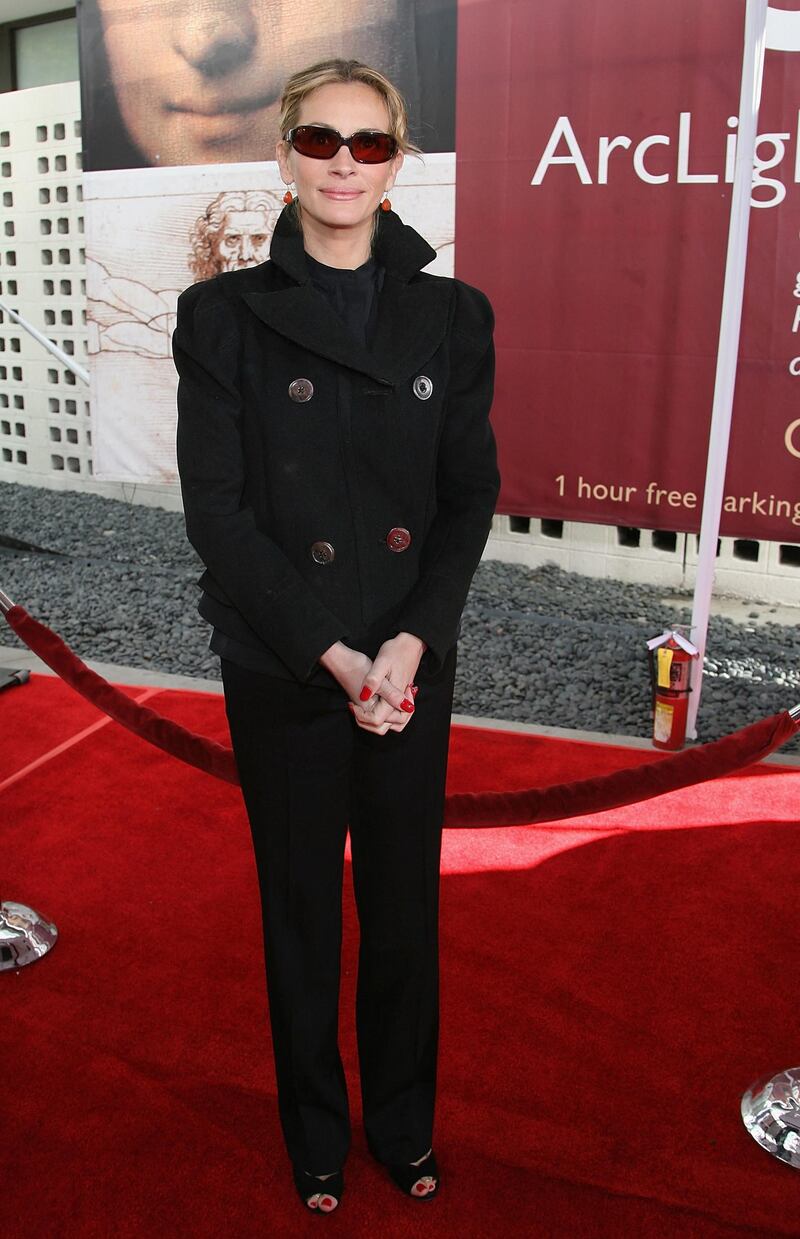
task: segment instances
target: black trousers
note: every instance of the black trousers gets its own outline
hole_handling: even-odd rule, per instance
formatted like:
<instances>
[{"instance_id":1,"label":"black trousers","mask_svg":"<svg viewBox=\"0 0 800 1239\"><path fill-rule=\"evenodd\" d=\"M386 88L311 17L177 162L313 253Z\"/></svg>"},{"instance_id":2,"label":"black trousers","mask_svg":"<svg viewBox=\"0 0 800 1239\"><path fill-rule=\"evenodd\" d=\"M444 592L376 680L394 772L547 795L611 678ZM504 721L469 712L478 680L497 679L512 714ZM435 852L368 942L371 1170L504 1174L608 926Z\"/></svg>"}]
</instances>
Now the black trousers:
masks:
<instances>
[{"instance_id":1,"label":"black trousers","mask_svg":"<svg viewBox=\"0 0 800 1239\"><path fill-rule=\"evenodd\" d=\"M282 680L221 660L226 712L252 834L261 895L267 986L282 1131L291 1162L314 1174L327 1174L343 1166L350 1143L350 1119L345 1077L338 1045L338 1031L344 847L349 824L360 937L356 1011L358 1058L365 1131L369 1148L383 1162L412 1162L432 1146L439 1023L438 919L441 837L450 721L457 654L454 646L437 675L418 673L417 711L403 731L374 736L355 725L344 692Z\"/></svg>"}]
</instances>

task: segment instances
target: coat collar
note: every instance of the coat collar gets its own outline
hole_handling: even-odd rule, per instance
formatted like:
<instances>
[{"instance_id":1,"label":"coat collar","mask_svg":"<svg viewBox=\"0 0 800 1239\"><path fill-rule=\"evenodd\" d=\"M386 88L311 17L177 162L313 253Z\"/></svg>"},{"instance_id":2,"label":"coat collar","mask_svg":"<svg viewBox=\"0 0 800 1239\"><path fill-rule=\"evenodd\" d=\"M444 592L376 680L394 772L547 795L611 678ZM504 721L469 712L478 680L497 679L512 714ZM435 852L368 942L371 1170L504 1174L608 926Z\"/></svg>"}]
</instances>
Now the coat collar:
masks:
<instances>
[{"instance_id":1,"label":"coat collar","mask_svg":"<svg viewBox=\"0 0 800 1239\"><path fill-rule=\"evenodd\" d=\"M436 257L436 252L413 227L404 224L394 212L380 212L374 255L386 273L379 299L375 337L371 351L356 342L327 300L312 286L301 233L294 220L294 204L290 204L280 214L271 240L269 263L261 264L260 275L270 266L279 268L292 282L271 290L263 287L241 292L244 300L259 318L278 333L318 355L365 374L382 383L394 385L423 365L437 348L446 331L450 304L449 281L418 277L420 270Z\"/></svg>"},{"instance_id":2,"label":"coat collar","mask_svg":"<svg viewBox=\"0 0 800 1239\"><path fill-rule=\"evenodd\" d=\"M396 212L379 210L378 215L378 229L374 252L375 260L395 277L405 282L436 258L436 252L414 228L403 224ZM295 201L283 209L276 223L270 246L270 260L280 267L299 283L307 283L309 275L302 235L297 223Z\"/></svg>"}]
</instances>

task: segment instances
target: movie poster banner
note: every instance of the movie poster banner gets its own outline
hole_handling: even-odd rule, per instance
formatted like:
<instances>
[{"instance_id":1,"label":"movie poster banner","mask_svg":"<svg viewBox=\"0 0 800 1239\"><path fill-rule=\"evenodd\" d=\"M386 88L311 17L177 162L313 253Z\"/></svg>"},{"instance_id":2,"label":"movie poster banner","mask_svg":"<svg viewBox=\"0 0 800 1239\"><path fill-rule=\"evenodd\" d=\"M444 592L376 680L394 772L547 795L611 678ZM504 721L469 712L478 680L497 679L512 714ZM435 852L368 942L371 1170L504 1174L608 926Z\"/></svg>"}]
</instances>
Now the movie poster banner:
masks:
<instances>
[{"instance_id":1,"label":"movie poster banner","mask_svg":"<svg viewBox=\"0 0 800 1239\"><path fill-rule=\"evenodd\" d=\"M503 512L689 531L699 528L713 391L735 150L745 11L744 0L553 0L545 5L495 1L460 5L457 72L456 275L488 292L496 312L497 390L494 418L500 444ZM741 348L722 529L728 535L800 541L800 53L767 52L760 118Z\"/></svg>"},{"instance_id":2,"label":"movie poster banner","mask_svg":"<svg viewBox=\"0 0 800 1239\"><path fill-rule=\"evenodd\" d=\"M429 271L452 276L454 232L456 0L298 0L290 6L270 0L78 0L84 154L88 327L95 476L106 480L177 482L175 447L177 377L170 353L177 298L183 287L221 272L265 262L285 191L275 159L281 89L287 75L315 61L333 57L358 58L376 66L398 84L409 104L413 139L424 157L408 157L391 200L400 216L426 236L438 254Z\"/></svg>"},{"instance_id":3,"label":"movie poster banner","mask_svg":"<svg viewBox=\"0 0 800 1239\"><path fill-rule=\"evenodd\" d=\"M284 189L274 159L280 88L288 73L324 56L360 57L386 72L404 91L423 160L407 158L391 198L399 215L425 235L439 252L432 273L457 276L487 291L496 313L497 387L494 414L503 480L499 512L682 530L699 529L733 175L746 0L547 0L299 0L291 6L258 0L78 0L84 140L91 390L98 477L174 481L175 387L169 348L178 292L218 271L264 262ZM723 526L725 534L800 542L800 54L767 52L760 120L743 327ZM800 8L800 0L778 0L783 8Z\"/></svg>"}]
</instances>

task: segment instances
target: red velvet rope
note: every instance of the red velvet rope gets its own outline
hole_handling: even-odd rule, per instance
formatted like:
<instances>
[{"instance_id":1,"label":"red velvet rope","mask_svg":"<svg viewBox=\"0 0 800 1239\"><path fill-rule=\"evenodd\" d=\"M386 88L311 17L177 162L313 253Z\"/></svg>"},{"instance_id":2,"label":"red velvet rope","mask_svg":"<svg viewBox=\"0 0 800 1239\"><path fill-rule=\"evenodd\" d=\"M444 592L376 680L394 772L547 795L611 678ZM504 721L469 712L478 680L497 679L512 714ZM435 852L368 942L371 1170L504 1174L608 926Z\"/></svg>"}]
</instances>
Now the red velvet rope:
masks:
<instances>
[{"instance_id":1,"label":"red velvet rope","mask_svg":"<svg viewBox=\"0 0 800 1239\"><path fill-rule=\"evenodd\" d=\"M196 767L231 783L238 784L238 775L232 750L212 740L195 735L180 725L165 718L146 706L138 704L85 665L56 633L30 616L22 606L13 606L6 614L5 619L17 634L56 674L85 698L115 721L164 751Z\"/></svg>"},{"instance_id":2,"label":"red velvet rope","mask_svg":"<svg viewBox=\"0 0 800 1239\"><path fill-rule=\"evenodd\" d=\"M671 756L607 775L572 783L508 792L463 793L446 797L445 827L494 827L529 824L570 818L633 803L727 774L766 757L794 734L799 726L786 710L709 744L691 748ZM4 616L17 635L70 686L121 725L175 757L228 782L239 784L233 751L212 740L194 734L143 705L139 705L86 666L54 632L15 605Z\"/></svg>"},{"instance_id":3,"label":"red velvet rope","mask_svg":"<svg viewBox=\"0 0 800 1239\"><path fill-rule=\"evenodd\" d=\"M609 774L576 782L510 792L468 793L448 796L446 825L453 827L509 826L564 819L614 808L644 800L697 783L723 776L763 758L790 738L798 728L788 712L783 711L713 742L687 749L668 757Z\"/></svg>"}]
</instances>

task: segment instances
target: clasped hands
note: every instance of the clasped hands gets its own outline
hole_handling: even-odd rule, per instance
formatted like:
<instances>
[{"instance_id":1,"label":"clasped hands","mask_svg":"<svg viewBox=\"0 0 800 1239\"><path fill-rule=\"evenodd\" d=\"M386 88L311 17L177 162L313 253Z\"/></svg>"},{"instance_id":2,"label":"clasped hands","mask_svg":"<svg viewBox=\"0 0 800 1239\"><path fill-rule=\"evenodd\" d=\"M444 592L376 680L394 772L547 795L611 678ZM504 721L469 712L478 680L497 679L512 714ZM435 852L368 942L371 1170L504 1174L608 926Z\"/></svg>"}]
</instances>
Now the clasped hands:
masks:
<instances>
[{"instance_id":1,"label":"clasped hands","mask_svg":"<svg viewBox=\"0 0 800 1239\"><path fill-rule=\"evenodd\" d=\"M414 680L426 644L412 633L402 632L382 644L374 660L338 640L318 660L337 680L349 698L348 704L357 726L383 736L388 730L401 731L413 716L416 691Z\"/></svg>"}]
</instances>

